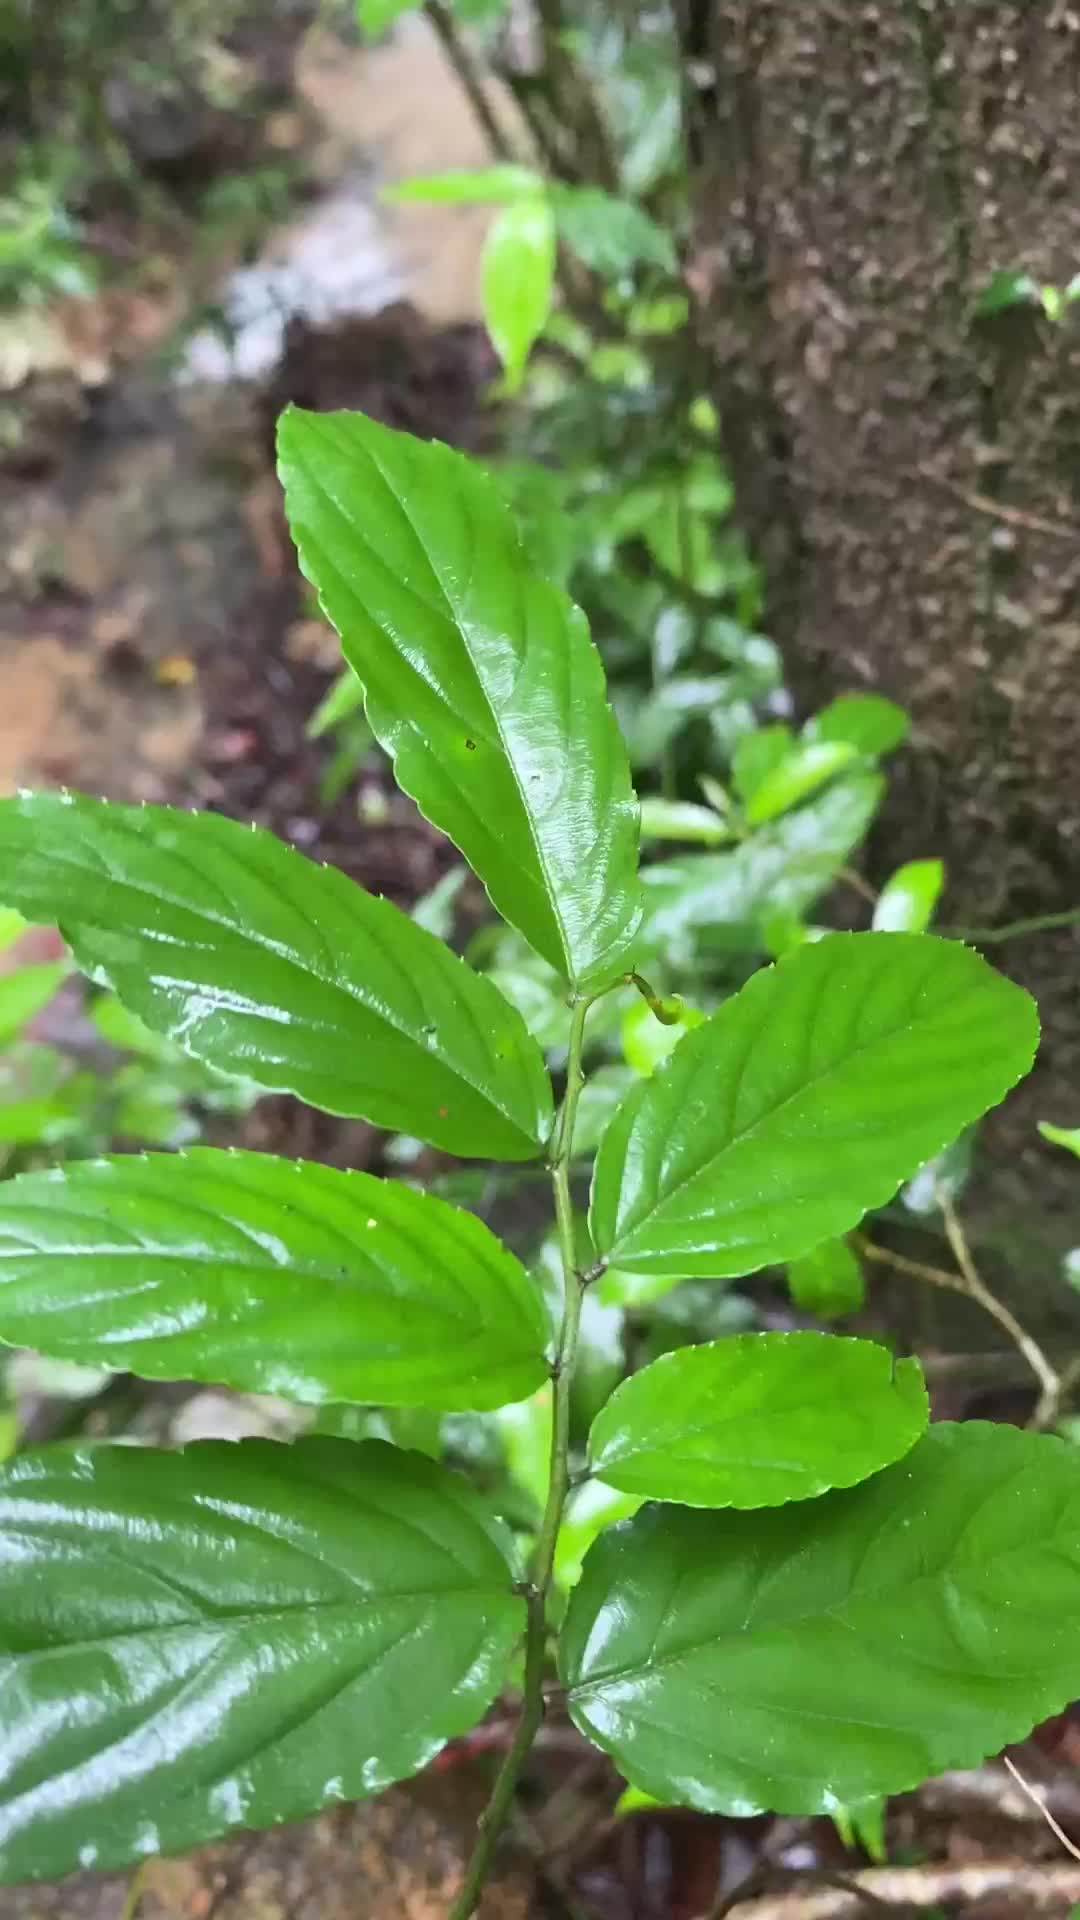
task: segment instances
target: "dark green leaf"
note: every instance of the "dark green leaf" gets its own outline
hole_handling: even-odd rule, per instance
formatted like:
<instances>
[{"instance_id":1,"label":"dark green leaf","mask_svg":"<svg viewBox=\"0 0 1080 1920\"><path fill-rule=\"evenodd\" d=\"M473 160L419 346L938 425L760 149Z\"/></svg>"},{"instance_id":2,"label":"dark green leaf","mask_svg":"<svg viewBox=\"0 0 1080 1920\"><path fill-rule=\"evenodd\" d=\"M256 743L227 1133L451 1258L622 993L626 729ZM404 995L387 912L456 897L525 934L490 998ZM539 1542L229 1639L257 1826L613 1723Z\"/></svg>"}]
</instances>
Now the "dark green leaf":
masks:
<instances>
[{"instance_id":1,"label":"dark green leaf","mask_svg":"<svg viewBox=\"0 0 1080 1920\"><path fill-rule=\"evenodd\" d=\"M914 1359L899 1362L874 1342L805 1332L744 1335L670 1352L625 1380L598 1414L590 1435L590 1467L610 1486L648 1498L705 1507L761 1508L815 1497L833 1487L850 1487L906 1454L925 1429L929 1410L921 1370Z\"/></svg>"},{"instance_id":2,"label":"dark green leaf","mask_svg":"<svg viewBox=\"0 0 1080 1920\"><path fill-rule=\"evenodd\" d=\"M257 1154L196 1149L185 1155L124 1156L23 1175L0 1187L0 1337L7 1343L160 1379L193 1379L318 1404L337 1401L487 1409L521 1397L544 1382L547 1325L539 1297L519 1263L477 1218L431 1196L373 1176Z\"/></svg>"},{"instance_id":3,"label":"dark green leaf","mask_svg":"<svg viewBox=\"0 0 1080 1920\"><path fill-rule=\"evenodd\" d=\"M1058 1439L971 1422L935 1427L904 1460L856 1488L771 1512L714 1514L654 1505L601 1538L589 1555L564 1628L561 1666L572 1716L583 1733L613 1755L621 1771L656 1796L744 1817L766 1810L809 1815L912 1788L946 1768L975 1766L1080 1693L1080 1456Z\"/></svg>"},{"instance_id":4,"label":"dark green leaf","mask_svg":"<svg viewBox=\"0 0 1080 1920\"><path fill-rule=\"evenodd\" d=\"M805 739L818 742L845 742L867 755L879 755L891 751L905 740L910 730L909 717L901 707L880 695L852 694L838 697L809 722L803 730Z\"/></svg>"},{"instance_id":5,"label":"dark green leaf","mask_svg":"<svg viewBox=\"0 0 1080 1920\"><path fill-rule=\"evenodd\" d=\"M488 231L481 262L481 288L485 323L512 386L519 384L531 349L543 329L551 307L555 281L556 241L553 210L545 197L512 200L497 215Z\"/></svg>"},{"instance_id":6,"label":"dark green leaf","mask_svg":"<svg viewBox=\"0 0 1080 1920\"><path fill-rule=\"evenodd\" d=\"M59 924L84 972L111 985L134 1014L209 1065L340 1114L359 1115L387 1129L404 1131L458 1154L523 1160L538 1153L551 1125L551 1094L541 1057L519 1017L492 987L389 903L366 893L335 870L314 865L266 832L249 830L224 817L156 807L121 807L77 796L43 793L0 802L0 892L34 920Z\"/></svg>"},{"instance_id":7,"label":"dark green leaf","mask_svg":"<svg viewBox=\"0 0 1080 1920\"><path fill-rule=\"evenodd\" d=\"M920 933L928 928L944 882L944 868L941 860L931 859L906 863L894 872L882 890L874 909L873 927L880 931Z\"/></svg>"},{"instance_id":8,"label":"dark green leaf","mask_svg":"<svg viewBox=\"0 0 1080 1920\"><path fill-rule=\"evenodd\" d=\"M0 1473L0 1656L5 1700L0 1822L0 1877L12 1881L184 1851L234 1826L262 1826L370 1794L422 1767L447 1740L474 1725L499 1690L523 1618L502 1536L466 1483L422 1456L385 1445L308 1438L290 1447L270 1442L204 1443L174 1454L117 1446L23 1455Z\"/></svg>"},{"instance_id":9,"label":"dark green leaf","mask_svg":"<svg viewBox=\"0 0 1080 1920\"><path fill-rule=\"evenodd\" d=\"M625 1271L735 1276L796 1257L856 1224L864 1212L889 1200L899 1183L998 1100L1030 1066L1039 1034L1036 1011L1030 997L965 947L929 935L837 934L796 949L756 976L702 1025L686 1035L665 1064L628 1096L603 1137L594 1172L591 1226L597 1252Z\"/></svg>"},{"instance_id":10,"label":"dark green leaf","mask_svg":"<svg viewBox=\"0 0 1080 1920\"><path fill-rule=\"evenodd\" d=\"M844 1240L831 1238L789 1265L787 1273L789 1289L794 1304L803 1311L828 1320L858 1311L865 1299L865 1283L860 1262Z\"/></svg>"},{"instance_id":11,"label":"dark green leaf","mask_svg":"<svg viewBox=\"0 0 1080 1920\"><path fill-rule=\"evenodd\" d=\"M378 739L393 757L396 777L425 813L455 841L487 887L495 906L564 977L584 987L607 984L625 965L641 911L636 871L637 815L626 754L604 695L603 673L583 616L562 593L527 570L512 517L486 474L439 444L425 444L354 414L306 414L293 409L280 422L279 444L291 524L302 561L365 684L368 716Z\"/></svg>"}]
</instances>

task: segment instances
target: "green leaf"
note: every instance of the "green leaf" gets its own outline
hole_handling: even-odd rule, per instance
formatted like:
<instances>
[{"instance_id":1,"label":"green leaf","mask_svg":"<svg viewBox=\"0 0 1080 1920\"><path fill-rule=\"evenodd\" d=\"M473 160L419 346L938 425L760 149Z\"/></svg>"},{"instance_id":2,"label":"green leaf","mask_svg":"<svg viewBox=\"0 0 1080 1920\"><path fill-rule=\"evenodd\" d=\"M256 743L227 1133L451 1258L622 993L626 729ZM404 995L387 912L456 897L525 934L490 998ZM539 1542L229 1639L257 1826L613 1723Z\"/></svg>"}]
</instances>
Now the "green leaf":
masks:
<instances>
[{"instance_id":1,"label":"green leaf","mask_svg":"<svg viewBox=\"0 0 1080 1920\"><path fill-rule=\"evenodd\" d=\"M852 1486L906 1454L927 1427L928 1402L918 1361L894 1359L876 1343L809 1332L743 1335L670 1352L622 1382L596 1418L590 1434L590 1466L607 1484L642 1497L703 1507L755 1508L814 1498L831 1488Z\"/></svg>"},{"instance_id":2,"label":"green leaf","mask_svg":"<svg viewBox=\"0 0 1080 1920\"><path fill-rule=\"evenodd\" d=\"M0 978L0 1044L6 1044L51 1001L60 985L70 971L70 964L65 958L58 961L28 965Z\"/></svg>"},{"instance_id":3,"label":"green leaf","mask_svg":"<svg viewBox=\"0 0 1080 1920\"><path fill-rule=\"evenodd\" d=\"M706 1016L691 1004L675 999L666 1003L677 1011L677 1017L661 1021L643 999L636 997L625 1010L621 1024L621 1038L625 1059L638 1076L648 1076L669 1056L686 1032L701 1025Z\"/></svg>"},{"instance_id":4,"label":"green leaf","mask_svg":"<svg viewBox=\"0 0 1080 1920\"><path fill-rule=\"evenodd\" d=\"M736 1276L793 1259L854 1226L865 1211L887 1201L901 1182L1001 1097L1030 1066L1038 1036L1037 1014L1030 997L965 947L932 935L836 934L796 949L750 982L680 1043L663 1067L628 1095L601 1142L594 1172L591 1227L597 1253L625 1271Z\"/></svg>"},{"instance_id":5,"label":"green leaf","mask_svg":"<svg viewBox=\"0 0 1080 1920\"><path fill-rule=\"evenodd\" d=\"M620 1771L654 1795L745 1818L766 1810L811 1815L910 1788L949 1768L975 1766L1080 1693L1080 1458L1061 1441L1001 1425L935 1426L903 1461L855 1488L771 1512L713 1514L653 1505L597 1542L569 1605L560 1662L572 1718L584 1734L614 1756Z\"/></svg>"},{"instance_id":6,"label":"green leaf","mask_svg":"<svg viewBox=\"0 0 1080 1920\"><path fill-rule=\"evenodd\" d=\"M573 1146L575 1159L593 1153L609 1121L623 1098L635 1082L635 1075L631 1068L618 1064L610 1064L601 1067L590 1075L581 1091L577 1111Z\"/></svg>"},{"instance_id":7,"label":"green leaf","mask_svg":"<svg viewBox=\"0 0 1080 1920\"><path fill-rule=\"evenodd\" d=\"M551 1384L549 1379L546 1384L528 1398L501 1407L495 1415L495 1424L502 1440L509 1472L518 1485L526 1492L539 1513L544 1509L549 1482L553 1421Z\"/></svg>"},{"instance_id":8,"label":"green leaf","mask_svg":"<svg viewBox=\"0 0 1080 1920\"><path fill-rule=\"evenodd\" d=\"M918 933L925 932L929 925L944 883L944 865L939 859L929 859L905 864L895 871L882 890L874 909L873 928L880 931Z\"/></svg>"},{"instance_id":9,"label":"green leaf","mask_svg":"<svg viewBox=\"0 0 1080 1920\"><path fill-rule=\"evenodd\" d=\"M1039 1133L1050 1143L1064 1148L1080 1158L1080 1128L1066 1128L1047 1122L1039 1122Z\"/></svg>"},{"instance_id":10,"label":"green leaf","mask_svg":"<svg viewBox=\"0 0 1080 1920\"><path fill-rule=\"evenodd\" d=\"M637 816L626 753L605 698L603 673L583 616L560 591L528 571L512 517L488 476L458 453L384 428L358 414L307 414L291 408L279 425L279 447L290 520L302 562L365 685L367 713L376 736L393 758L396 778L425 814L454 840L487 887L494 906L558 972L581 989L607 984L624 968L642 910L636 872Z\"/></svg>"},{"instance_id":11,"label":"green leaf","mask_svg":"<svg viewBox=\"0 0 1080 1920\"><path fill-rule=\"evenodd\" d=\"M422 0L355 0L357 23L362 33L369 38L379 38L404 14L418 9Z\"/></svg>"},{"instance_id":12,"label":"green leaf","mask_svg":"<svg viewBox=\"0 0 1080 1920\"><path fill-rule=\"evenodd\" d=\"M1009 308L1022 305L1038 305L1040 298L1039 285L1026 271L1004 268L995 271L974 303L974 315L979 318L987 318Z\"/></svg>"},{"instance_id":13,"label":"green leaf","mask_svg":"<svg viewBox=\"0 0 1080 1920\"><path fill-rule=\"evenodd\" d=\"M841 742L850 744L861 753L876 756L893 750L906 739L910 730L909 715L895 703L880 695L852 694L838 697L807 723L803 731L804 739L815 742Z\"/></svg>"},{"instance_id":14,"label":"green leaf","mask_svg":"<svg viewBox=\"0 0 1080 1920\"><path fill-rule=\"evenodd\" d=\"M531 348L542 331L550 311L555 283L556 245L554 214L546 197L515 200L502 209L490 226L481 258L481 293L485 323L513 390L520 384Z\"/></svg>"},{"instance_id":15,"label":"green leaf","mask_svg":"<svg viewBox=\"0 0 1080 1920\"><path fill-rule=\"evenodd\" d=\"M502 164L475 170L455 169L427 175L412 176L384 189L379 198L389 203L486 204L508 205L523 199L534 201L544 193L544 177L533 170L513 164Z\"/></svg>"},{"instance_id":16,"label":"green leaf","mask_svg":"<svg viewBox=\"0 0 1080 1920\"><path fill-rule=\"evenodd\" d=\"M185 1155L120 1156L21 1176L0 1186L0 1339L60 1358L87 1361L157 1379L192 1379L319 1404L335 1401L485 1410L519 1398L545 1381L547 1328L542 1306L522 1267L478 1219L434 1197L373 1176L253 1153L195 1149Z\"/></svg>"},{"instance_id":17,"label":"green leaf","mask_svg":"<svg viewBox=\"0 0 1080 1920\"><path fill-rule=\"evenodd\" d=\"M13 910L0 907L0 954L7 949L27 931L28 924L22 915Z\"/></svg>"},{"instance_id":18,"label":"green leaf","mask_svg":"<svg viewBox=\"0 0 1080 1920\"><path fill-rule=\"evenodd\" d=\"M677 255L670 235L636 203L588 185L555 188L554 205L559 235L587 268L605 277L614 279L639 265L651 265L674 275L677 269Z\"/></svg>"},{"instance_id":19,"label":"green leaf","mask_svg":"<svg viewBox=\"0 0 1080 1920\"><path fill-rule=\"evenodd\" d=\"M586 1554L593 1543L607 1527L636 1513L642 1504L640 1496L620 1492L597 1480L589 1480L572 1492L566 1505L557 1540L554 1565L555 1580L564 1591L574 1586L580 1578Z\"/></svg>"},{"instance_id":20,"label":"green leaf","mask_svg":"<svg viewBox=\"0 0 1080 1920\"><path fill-rule=\"evenodd\" d=\"M832 779L857 757L857 751L850 743L842 741L821 741L800 744L763 779L751 795L746 808L747 819L751 825L762 825L788 811Z\"/></svg>"},{"instance_id":21,"label":"green leaf","mask_svg":"<svg viewBox=\"0 0 1080 1920\"><path fill-rule=\"evenodd\" d=\"M382 1443L307 1439L290 1446L269 1442L203 1443L177 1453L114 1446L23 1455L0 1472L0 1661L5 1683L4 1779L0 1791L0 1877L11 1882L185 1851L231 1828L264 1826L371 1794L421 1768L446 1741L473 1726L497 1694L523 1621L502 1534L466 1482L423 1457Z\"/></svg>"},{"instance_id":22,"label":"green leaf","mask_svg":"<svg viewBox=\"0 0 1080 1920\"><path fill-rule=\"evenodd\" d=\"M59 924L83 972L110 985L138 1018L211 1066L255 1081L264 1089L291 1093L332 1113L362 1116L378 1126L412 1134L456 1154L523 1160L538 1153L551 1126L552 1097L540 1054L519 1017L492 987L388 902L369 895L335 870L315 865L270 835L214 814L195 816L164 807L122 807L74 795L41 793L0 802L0 891L39 921Z\"/></svg>"},{"instance_id":23,"label":"green leaf","mask_svg":"<svg viewBox=\"0 0 1080 1920\"><path fill-rule=\"evenodd\" d=\"M731 838L731 829L712 809L692 802L672 801L650 795L641 801L641 834L644 839L675 840L710 845L719 844Z\"/></svg>"},{"instance_id":24,"label":"green leaf","mask_svg":"<svg viewBox=\"0 0 1080 1920\"><path fill-rule=\"evenodd\" d=\"M837 782L806 805L755 833L745 844L731 853L694 855L645 867L642 877L647 912L638 947L642 953L666 954L690 935L706 947L740 947L761 951L763 921L782 913L803 914L828 887L866 831L885 789L880 775L859 772Z\"/></svg>"},{"instance_id":25,"label":"green leaf","mask_svg":"<svg viewBox=\"0 0 1080 1920\"><path fill-rule=\"evenodd\" d=\"M757 790L786 760L794 745L794 734L784 722L767 726L754 728L743 734L737 742L732 757L731 772L733 788L745 804Z\"/></svg>"},{"instance_id":26,"label":"green leaf","mask_svg":"<svg viewBox=\"0 0 1080 1920\"><path fill-rule=\"evenodd\" d=\"M347 667L334 682L315 710L307 724L306 731L309 738L317 739L336 729L345 721L363 709L363 685L351 668Z\"/></svg>"},{"instance_id":27,"label":"green leaf","mask_svg":"<svg viewBox=\"0 0 1080 1920\"><path fill-rule=\"evenodd\" d=\"M856 1256L843 1239L830 1239L789 1264L787 1274L789 1288L793 1302L801 1310L826 1321L859 1311L865 1300L865 1282L861 1266Z\"/></svg>"}]
</instances>

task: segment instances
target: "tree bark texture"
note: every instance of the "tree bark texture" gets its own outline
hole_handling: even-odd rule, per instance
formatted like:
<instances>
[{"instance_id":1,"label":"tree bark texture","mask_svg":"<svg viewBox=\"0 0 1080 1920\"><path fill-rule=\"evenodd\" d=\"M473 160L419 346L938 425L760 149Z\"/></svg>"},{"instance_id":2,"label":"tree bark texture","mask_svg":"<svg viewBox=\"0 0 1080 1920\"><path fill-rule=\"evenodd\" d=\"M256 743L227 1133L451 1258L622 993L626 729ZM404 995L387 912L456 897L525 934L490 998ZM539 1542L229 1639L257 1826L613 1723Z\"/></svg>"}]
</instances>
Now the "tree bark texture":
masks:
<instances>
[{"instance_id":1,"label":"tree bark texture","mask_svg":"<svg viewBox=\"0 0 1080 1920\"><path fill-rule=\"evenodd\" d=\"M940 853L949 865L944 918L954 926L979 926L1080 906L1080 302L1052 321L1037 302L979 317L979 296L1004 269L1063 287L1080 268L1080 7L1047 0L681 0L696 238L690 269L741 517L765 570L769 632L782 644L796 696L804 710L842 689L878 688L912 710L914 741L894 765L891 799L869 854L875 879L902 859ZM1042 1207L1052 1190L1064 1239L1080 1227L1080 1169L1054 1163L1033 1132L1038 1116L1080 1123L1080 933L1065 930L987 950L1039 996L1047 1036L1040 1068L988 1137L1019 1191Z\"/></svg>"}]
</instances>

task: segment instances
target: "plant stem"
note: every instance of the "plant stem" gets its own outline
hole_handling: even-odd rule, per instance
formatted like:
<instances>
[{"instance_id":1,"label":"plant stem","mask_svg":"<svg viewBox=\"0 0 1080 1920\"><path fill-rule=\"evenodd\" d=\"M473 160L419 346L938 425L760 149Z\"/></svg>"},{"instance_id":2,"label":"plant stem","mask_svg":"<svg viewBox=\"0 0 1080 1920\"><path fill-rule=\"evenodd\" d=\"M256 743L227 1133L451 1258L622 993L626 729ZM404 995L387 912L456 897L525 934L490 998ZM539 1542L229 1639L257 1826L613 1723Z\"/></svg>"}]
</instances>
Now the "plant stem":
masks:
<instances>
[{"instance_id":1,"label":"plant stem","mask_svg":"<svg viewBox=\"0 0 1080 1920\"><path fill-rule=\"evenodd\" d=\"M564 1304L553 1368L553 1413L549 1484L526 1601L525 1669L521 1713L515 1736L500 1768L488 1804L480 1820L477 1839L460 1894L451 1909L449 1920L469 1920L475 1911L502 1830L510 1810L520 1771L542 1722L545 1709L543 1687L546 1651L547 1604L557 1539L569 1487L570 1396L577 1351L585 1284L576 1267L573 1214L569 1174L577 1105L583 1083L582 1060L585 1019L591 1002L582 998L573 1004L569 1042L566 1090L554 1136L551 1166L558 1239L564 1281Z\"/></svg>"}]
</instances>

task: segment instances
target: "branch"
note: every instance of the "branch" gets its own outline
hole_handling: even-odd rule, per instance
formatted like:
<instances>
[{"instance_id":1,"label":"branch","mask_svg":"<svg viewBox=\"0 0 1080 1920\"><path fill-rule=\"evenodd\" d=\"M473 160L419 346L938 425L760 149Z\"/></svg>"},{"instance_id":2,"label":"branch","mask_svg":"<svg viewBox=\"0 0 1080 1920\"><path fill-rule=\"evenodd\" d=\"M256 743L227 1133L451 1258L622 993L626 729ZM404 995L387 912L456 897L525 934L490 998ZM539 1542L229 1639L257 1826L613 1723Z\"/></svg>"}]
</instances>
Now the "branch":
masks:
<instances>
[{"instance_id":1,"label":"branch","mask_svg":"<svg viewBox=\"0 0 1080 1920\"><path fill-rule=\"evenodd\" d=\"M564 1303L556 1357L552 1367L553 1411L549 1487L534 1554L532 1578L526 1591L527 1618L522 1706L516 1733L497 1776L488 1805L480 1819L477 1839L461 1891L450 1911L449 1920L470 1920L476 1909L502 1831L511 1808L520 1772L543 1720L548 1597L552 1581L556 1543L569 1487L570 1402L585 1287L576 1267L573 1211L569 1174L578 1101L584 1081L582 1066L585 1021L591 1001L583 998L573 1005L569 1038L566 1091L553 1137L551 1161L558 1238L564 1282Z\"/></svg>"},{"instance_id":2,"label":"branch","mask_svg":"<svg viewBox=\"0 0 1080 1920\"><path fill-rule=\"evenodd\" d=\"M505 133L488 96L480 71L459 32L453 16L443 0L426 0L425 8L449 61L472 108L476 119L498 160L512 162L517 159L513 143Z\"/></svg>"}]
</instances>

